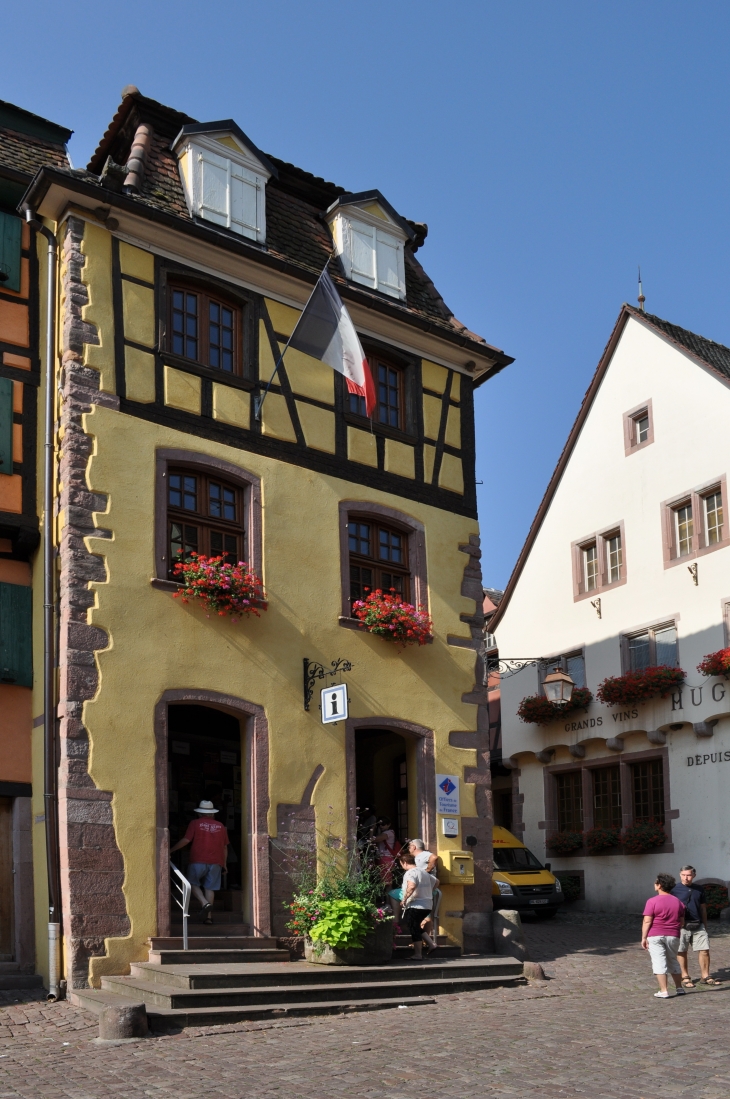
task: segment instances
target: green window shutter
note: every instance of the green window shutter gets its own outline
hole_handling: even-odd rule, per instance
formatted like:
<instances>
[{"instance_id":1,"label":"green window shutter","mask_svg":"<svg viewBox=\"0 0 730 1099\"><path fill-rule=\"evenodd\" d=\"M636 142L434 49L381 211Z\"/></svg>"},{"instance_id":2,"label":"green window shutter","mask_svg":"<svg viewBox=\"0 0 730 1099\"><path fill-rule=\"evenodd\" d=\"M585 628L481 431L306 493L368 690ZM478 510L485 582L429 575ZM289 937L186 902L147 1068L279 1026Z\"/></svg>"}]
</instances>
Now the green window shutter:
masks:
<instances>
[{"instance_id":1,"label":"green window shutter","mask_svg":"<svg viewBox=\"0 0 730 1099\"><path fill-rule=\"evenodd\" d=\"M13 471L13 383L11 379L0 377L0 474L12 475Z\"/></svg>"},{"instance_id":2,"label":"green window shutter","mask_svg":"<svg viewBox=\"0 0 730 1099\"><path fill-rule=\"evenodd\" d=\"M32 626L31 612L32 602L32 590L30 586L4 583L0 583L0 682L29 687L33 685L31 636Z\"/></svg>"},{"instance_id":3,"label":"green window shutter","mask_svg":"<svg viewBox=\"0 0 730 1099\"><path fill-rule=\"evenodd\" d=\"M21 263L21 235L22 223L20 218L0 211L0 288L20 291Z\"/></svg>"}]
</instances>

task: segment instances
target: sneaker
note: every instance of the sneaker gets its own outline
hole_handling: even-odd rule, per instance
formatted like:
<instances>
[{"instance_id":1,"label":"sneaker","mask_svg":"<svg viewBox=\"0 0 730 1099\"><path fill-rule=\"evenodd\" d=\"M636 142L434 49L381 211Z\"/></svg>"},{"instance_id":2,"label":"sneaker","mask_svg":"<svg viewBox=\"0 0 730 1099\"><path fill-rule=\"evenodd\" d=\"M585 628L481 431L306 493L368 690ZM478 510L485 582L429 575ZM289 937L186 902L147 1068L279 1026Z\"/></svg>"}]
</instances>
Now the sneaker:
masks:
<instances>
[{"instance_id":1,"label":"sneaker","mask_svg":"<svg viewBox=\"0 0 730 1099\"><path fill-rule=\"evenodd\" d=\"M676 991L676 995L681 996L679 995L683 996L687 994L685 989L681 987L677 987Z\"/></svg>"},{"instance_id":2,"label":"sneaker","mask_svg":"<svg viewBox=\"0 0 730 1099\"><path fill-rule=\"evenodd\" d=\"M659 991L655 993L654 992L654 997L657 998L669 998L669 992L667 991Z\"/></svg>"}]
</instances>

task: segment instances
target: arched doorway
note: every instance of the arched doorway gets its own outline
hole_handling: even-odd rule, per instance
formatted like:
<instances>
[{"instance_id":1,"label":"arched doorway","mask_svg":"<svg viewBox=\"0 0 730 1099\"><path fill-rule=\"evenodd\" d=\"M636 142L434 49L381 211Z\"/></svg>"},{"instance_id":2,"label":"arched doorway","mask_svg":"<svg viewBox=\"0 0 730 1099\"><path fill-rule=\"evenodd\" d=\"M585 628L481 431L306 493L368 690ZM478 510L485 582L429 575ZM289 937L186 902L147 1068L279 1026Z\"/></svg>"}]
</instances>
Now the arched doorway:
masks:
<instances>
[{"instance_id":1,"label":"arched doorway","mask_svg":"<svg viewBox=\"0 0 730 1099\"><path fill-rule=\"evenodd\" d=\"M243 923L243 891L245 864L242 821L243 810L242 761L244 748L239 718L229 714L203 705L170 705L168 709L168 823L171 847L183 836L190 822L196 818L195 808L204 800L211 801L219 811L215 818L227 827L230 842L227 872L223 880L223 888L217 896L213 922ZM184 873L190 848L183 848L173 859ZM173 905L170 923L175 924L178 913Z\"/></svg>"},{"instance_id":2,"label":"arched doorway","mask_svg":"<svg viewBox=\"0 0 730 1099\"><path fill-rule=\"evenodd\" d=\"M231 864L226 897L219 897L228 908L223 914L226 922L247 924L253 936L271 935L270 870L268 824L269 795L268 784L268 724L262 706L219 692L193 688L166 690L155 708L157 815L157 878L158 884L157 935L171 934L169 847L183 834L201 797L211 801L222 810L219 817L228 828L235 856Z\"/></svg>"}]
</instances>

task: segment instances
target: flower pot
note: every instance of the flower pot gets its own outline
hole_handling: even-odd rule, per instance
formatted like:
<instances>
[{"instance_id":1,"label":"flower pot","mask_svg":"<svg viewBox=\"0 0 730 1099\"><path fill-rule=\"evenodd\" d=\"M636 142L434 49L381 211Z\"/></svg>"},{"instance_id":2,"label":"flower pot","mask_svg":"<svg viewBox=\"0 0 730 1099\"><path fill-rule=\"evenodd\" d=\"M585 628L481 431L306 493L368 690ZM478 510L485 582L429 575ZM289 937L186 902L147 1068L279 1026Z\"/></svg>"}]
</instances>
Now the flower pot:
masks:
<instances>
[{"instance_id":1,"label":"flower pot","mask_svg":"<svg viewBox=\"0 0 730 1099\"><path fill-rule=\"evenodd\" d=\"M362 948L335 949L326 944L305 939L304 949L306 961L317 964L345 966L379 965L389 962L392 956L394 932L392 919L376 923L366 938Z\"/></svg>"}]
</instances>

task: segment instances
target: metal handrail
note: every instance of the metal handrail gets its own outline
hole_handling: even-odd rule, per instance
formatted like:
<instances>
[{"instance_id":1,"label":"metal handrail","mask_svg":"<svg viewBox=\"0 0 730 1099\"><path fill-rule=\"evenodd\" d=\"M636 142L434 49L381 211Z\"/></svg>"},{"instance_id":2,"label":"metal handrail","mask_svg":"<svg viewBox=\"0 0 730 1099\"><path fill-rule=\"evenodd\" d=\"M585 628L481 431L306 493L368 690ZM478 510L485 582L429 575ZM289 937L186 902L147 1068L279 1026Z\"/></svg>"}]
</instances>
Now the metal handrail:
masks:
<instances>
[{"instance_id":1,"label":"metal handrail","mask_svg":"<svg viewBox=\"0 0 730 1099\"><path fill-rule=\"evenodd\" d=\"M189 908L191 893L191 885L176 865L170 859L171 876L172 898L182 911L183 919L183 949L188 951L188 928ZM179 896L175 893L176 889Z\"/></svg>"}]
</instances>

